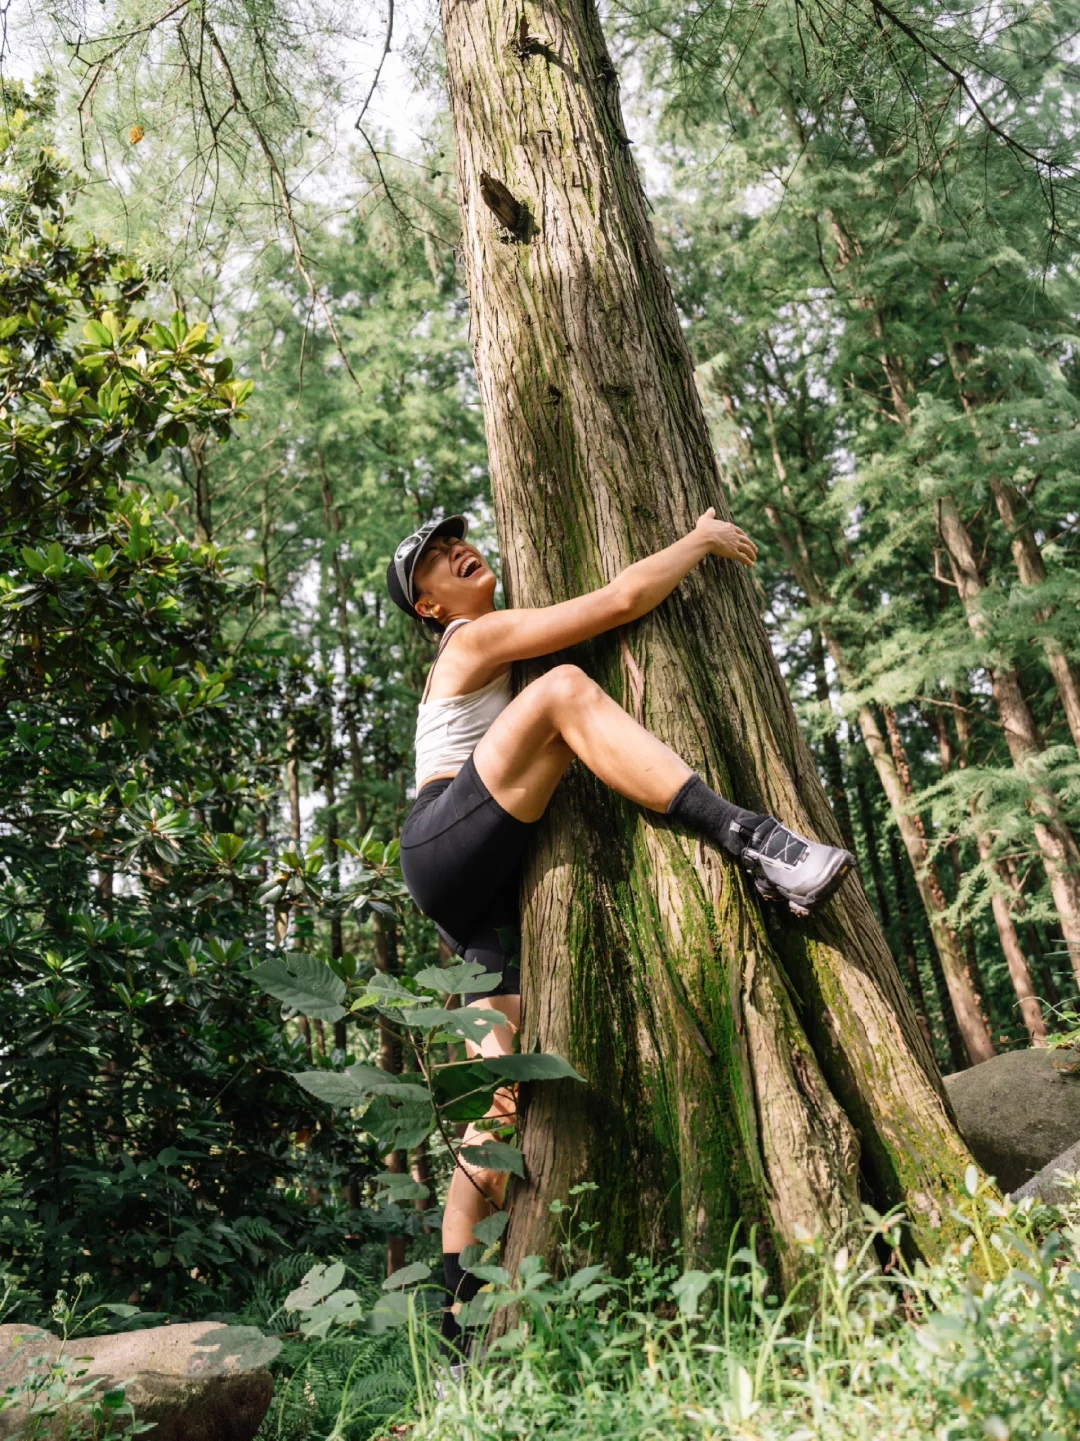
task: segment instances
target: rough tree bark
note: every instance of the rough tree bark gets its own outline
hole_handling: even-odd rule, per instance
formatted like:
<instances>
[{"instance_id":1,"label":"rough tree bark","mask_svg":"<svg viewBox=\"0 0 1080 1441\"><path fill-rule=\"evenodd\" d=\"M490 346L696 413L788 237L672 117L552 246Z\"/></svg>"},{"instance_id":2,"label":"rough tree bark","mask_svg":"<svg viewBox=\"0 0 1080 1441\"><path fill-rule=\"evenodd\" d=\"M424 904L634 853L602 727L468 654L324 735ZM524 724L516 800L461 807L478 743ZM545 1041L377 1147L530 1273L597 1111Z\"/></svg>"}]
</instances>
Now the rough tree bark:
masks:
<instances>
[{"instance_id":1,"label":"rough tree bark","mask_svg":"<svg viewBox=\"0 0 1080 1441\"><path fill-rule=\"evenodd\" d=\"M916 1245L934 1253L950 1226L948 1199L970 1158L952 1123L935 1064L861 886L849 882L824 914L803 925L758 904L740 872L711 850L573 772L555 800L535 848L524 891L524 1040L569 1055L589 1081L546 1084L529 1097L523 1140L529 1181L514 1194L507 1263L556 1244L549 1202L589 1179L599 1248L613 1258L679 1237L688 1259L721 1256L736 1222L756 1223L785 1275L798 1269L802 1234L834 1230L859 1216L859 1178L876 1201L908 1200ZM668 543L723 498L690 362L623 127L614 72L591 0L509 8L488 0L443 0L443 15L476 364L484 406L507 593L512 605L550 603L604 582L633 560ZM840 838L755 608L750 581L730 563L709 562L646 620L579 653L595 675L722 791L814 834Z\"/></svg>"}]
</instances>

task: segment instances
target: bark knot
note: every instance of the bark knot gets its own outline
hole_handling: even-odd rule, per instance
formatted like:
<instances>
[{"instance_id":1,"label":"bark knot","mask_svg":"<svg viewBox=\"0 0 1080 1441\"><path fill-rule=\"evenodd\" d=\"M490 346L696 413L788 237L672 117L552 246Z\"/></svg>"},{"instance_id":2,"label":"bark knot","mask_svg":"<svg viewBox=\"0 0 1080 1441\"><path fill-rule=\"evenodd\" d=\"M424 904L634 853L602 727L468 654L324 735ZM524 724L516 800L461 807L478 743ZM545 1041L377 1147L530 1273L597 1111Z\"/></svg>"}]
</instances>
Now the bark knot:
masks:
<instances>
[{"instance_id":1,"label":"bark knot","mask_svg":"<svg viewBox=\"0 0 1080 1441\"><path fill-rule=\"evenodd\" d=\"M481 197L498 221L517 241L528 242L535 234L535 225L527 206L517 200L503 182L483 170L480 175Z\"/></svg>"}]
</instances>

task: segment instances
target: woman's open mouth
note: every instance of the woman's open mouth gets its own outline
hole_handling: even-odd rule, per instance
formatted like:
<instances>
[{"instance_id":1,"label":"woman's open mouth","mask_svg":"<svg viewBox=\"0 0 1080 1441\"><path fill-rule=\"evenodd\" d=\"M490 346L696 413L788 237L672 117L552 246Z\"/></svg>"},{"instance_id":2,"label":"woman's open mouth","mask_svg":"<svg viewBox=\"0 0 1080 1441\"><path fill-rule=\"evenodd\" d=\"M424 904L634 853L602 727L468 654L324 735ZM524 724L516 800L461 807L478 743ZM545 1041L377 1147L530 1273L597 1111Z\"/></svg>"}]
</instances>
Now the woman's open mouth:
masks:
<instances>
[{"instance_id":1,"label":"woman's open mouth","mask_svg":"<svg viewBox=\"0 0 1080 1441\"><path fill-rule=\"evenodd\" d=\"M465 579L469 578L483 567L483 561L478 557L474 555L468 555L464 557L457 570L458 578Z\"/></svg>"}]
</instances>

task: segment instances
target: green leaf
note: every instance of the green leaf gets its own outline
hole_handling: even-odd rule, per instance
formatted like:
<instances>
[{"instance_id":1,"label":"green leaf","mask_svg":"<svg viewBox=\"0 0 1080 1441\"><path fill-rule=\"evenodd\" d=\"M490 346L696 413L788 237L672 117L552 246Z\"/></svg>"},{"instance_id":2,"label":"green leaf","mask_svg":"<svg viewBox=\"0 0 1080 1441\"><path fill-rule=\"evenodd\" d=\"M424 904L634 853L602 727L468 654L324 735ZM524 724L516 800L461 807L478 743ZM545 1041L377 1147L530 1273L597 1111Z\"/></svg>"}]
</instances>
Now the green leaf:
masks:
<instances>
[{"instance_id":1,"label":"green leaf","mask_svg":"<svg viewBox=\"0 0 1080 1441\"><path fill-rule=\"evenodd\" d=\"M98 320L91 318L84 327L84 334L91 343L100 346L111 347L113 343L113 336L109 329ZM2 325L0 325L0 337L2 337Z\"/></svg>"},{"instance_id":2,"label":"green leaf","mask_svg":"<svg viewBox=\"0 0 1080 1441\"><path fill-rule=\"evenodd\" d=\"M496 1079L477 1062L458 1062L432 1068L431 1079L436 1103L447 1120L454 1122L476 1120L484 1116L489 1108L493 1092L497 1085Z\"/></svg>"},{"instance_id":3,"label":"green leaf","mask_svg":"<svg viewBox=\"0 0 1080 1441\"><path fill-rule=\"evenodd\" d=\"M495 989L502 981L501 975L487 971L477 962L464 962L450 967L426 967L416 973L415 980L419 986L446 994L485 993Z\"/></svg>"},{"instance_id":4,"label":"green leaf","mask_svg":"<svg viewBox=\"0 0 1080 1441\"><path fill-rule=\"evenodd\" d=\"M430 1267L422 1262L414 1262L396 1271L382 1282L382 1290L389 1291L401 1289L420 1281L426 1280L432 1273Z\"/></svg>"},{"instance_id":5,"label":"green leaf","mask_svg":"<svg viewBox=\"0 0 1080 1441\"><path fill-rule=\"evenodd\" d=\"M415 1181L409 1174L388 1171L378 1174L375 1179L391 1201L395 1203L405 1200L426 1200L430 1194L429 1188L423 1183Z\"/></svg>"},{"instance_id":6,"label":"green leaf","mask_svg":"<svg viewBox=\"0 0 1080 1441\"><path fill-rule=\"evenodd\" d=\"M0 319L0 341L4 341L14 334L21 324L22 317L18 315L9 315Z\"/></svg>"},{"instance_id":7,"label":"green leaf","mask_svg":"<svg viewBox=\"0 0 1080 1441\"><path fill-rule=\"evenodd\" d=\"M470 1267L469 1272L483 1283L506 1287L510 1285L510 1275L502 1266L488 1264L483 1264Z\"/></svg>"},{"instance_id":8,"label":"green leaf","mask_svg":"<svg viewBox=\"0 0 1080 1441\"><path fill-rule=\"evenodd\" d=\"M264 991L306 1016L330 1022L340 1019L347 1013L342 1003L346 993L345 982L320 959L301 953L291 953L287 962L275 958L251 969L250 975Z\"/></svg>"},{"instance_id":9,"label":"green leaf","mask_svg":"<svg viewBox=\"0 0 1080 1441\"><path fill-rule=\"evenodd\" d=\"M357 1064L348 1068L345 1073L357 1086L362 1094L370 1096L382 1095L394 1100L422 1104L430 1104L431 1096L425 1084L405 1082L395 1075L378 1068Z\"/></svg>"},{"instance_id":10,"label":"green leaf","mask_svg":"<svg viewBox=\"0 0 1080 1441\"><path fill-rule=\"evenodd\" d=\"M530 1053L485 1058L479 1063L495 1075L514 1081L533 1081L569 1078L584 1082L584 1078L564 1058L552 1053Z\"/></svg>"},{"instance_id":11,"label":"green leaf","mask_svg":"<svg viewBox=\"0 0 1080 1441\"><path fill-rule=\"evenodd\" d=\"M376 1139L384 1150L412 1149L428 1136L435 1126L434 1110L430 1103L422 1105L405 1102L395 1105L387 1097L377 1096L370 1102L363 1118L363 1129Z\"/></svg>"},{"instance_id":12,"label":"green leaf","mask_svg":"<svg viewBox=\"0 0 1080 1441\"><path fill-rule=\"evenodd\" d=\"M697 1270L689 1270L672 1283L671 1290L678 1303L681 1314L689 1318L697 1315L700 1298L714 1278L708 1273Z\"/></svg>"},{"instance_id":13,"label":"green leaf","mask_svg":"<svg viewBox=\"0 0 1080 1441\"><path fill-rule=\"evenodd\" d=\"M596 1278L604 1273L606 1269L603 1264L595 1264L581 1268L572 1275L567 1282L567 1286L570 1291L579 1291L589 1286Z\"/></svg>"},{"instance_id":14,"label":"green leaf","mask_svg":"<svg viewBox=\"0 0 1080 1441\"><path fill-rule=\"evenodd\" d=\"M365 993L354 1004L354 1008L373 1006L389 1006L393 1007L416 1006L421 999L400 984L394 977L380 972L371 977L366 983Z\"/></svg>"},{"instance_id":15,"label":"green leaf","mask_svg":"<svg viewBox=\"0 0 1080 1441\"><path fill-rule=\"evenodd\" d=\"M505 1211L498 1211L479 1222L473 1224L473 1236L487 1248L494 1246L502 1236L509 1222L509 1213Z\"/></svg>"},{"instance_id":16,"label":"green leaf","mask_svg":"<svg viewBox=\"0 0 1080 1441\"><path fill-rule=\"evenodd\" d=\"M338 1262L329 1266L323 1265L316 1265L305 1274L299 1286L287 1295L284 1304L285 1310L298 1311L311 1308L327 1297L339 1287L344 1278L346 1269L343 1263Z\"/></svg>"},{"instance_id":17,"label":"green leaf","mask_svg":"<svg viewBox=\"0 0 1080 1441\"><path fill-rule=\"evenodd\" d=\"M21 556L28 569L36 573L43 573L48 563L45 556L36 550L29 547L22 547Z\"/></svg>"},{"instance_id":18,"label":"green leaf","mask_svg":"<svg viewBox=\"0 0 1080 1441\"><path fill-rule=\"evenodd\" d=\"M292 1078L310 1093L325 1103L340 1108L352 1108L364 1102L368 1095L348 1073L325 1070L317 1070L301 1073L294 1073Z\"/></svg>"},{"instance_id":19,"label":"green leaf","mask_svg":"<svg viewBox=\"0 0 1080 1441\"><path fill-rule=\"evenodd\" d=\"M382 1295L368 1316L367 1327L372 1333L378 1335L389 1329L400 1327L407 1323L409 1314L409 1300L407 1295L400 1291L395 1291Z\"/></svg>"},{"instance_id":20,"label":"green leaf","mask_svg":"<svg viewBox=\"0 0 1080 1441\"><path fill-rule=\"evenodd\" d=\"M461 1146L459 1155L469 1164L504 1172L510 1172L524 1179L524 1160L522 1150L508 1144L492 1140L488 1140L478 1145Z\"/></svg>"},{"instance_id":21,"label":"green leaf","mask_svg":"<svg viewBox=\"0 0 1080 1441\"><path fill-rule=\"evenodd\" d=\"M438 1028L469 1040L479 1045L494 1027L506 1024L506 1018L500 1012L488 1011L465 1007L454 1010L435 1008L416 1007L403 1014L402 1021L406 1026L427 1029Z\"/></svg>"}]
</instances>

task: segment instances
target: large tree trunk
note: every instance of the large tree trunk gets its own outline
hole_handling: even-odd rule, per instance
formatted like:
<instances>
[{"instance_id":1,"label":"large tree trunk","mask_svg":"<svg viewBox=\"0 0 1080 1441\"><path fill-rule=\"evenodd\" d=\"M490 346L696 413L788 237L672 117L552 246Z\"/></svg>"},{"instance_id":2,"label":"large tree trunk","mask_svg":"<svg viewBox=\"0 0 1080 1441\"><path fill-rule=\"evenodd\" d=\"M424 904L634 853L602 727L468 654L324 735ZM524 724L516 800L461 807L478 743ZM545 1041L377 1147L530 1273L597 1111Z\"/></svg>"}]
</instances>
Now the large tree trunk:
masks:
<instances>
[{"instance_id":1,"label":"large tree trunk","mask_svg":"<svg viewBox=\"0 0 1080 1441\"><path fill-rule=\"evenodd\" d=\"M552 1252L557 1241L548 1203L589 1179L598 1249L615 1258L680 1237L686 1258L720 1258L737 1222L757 1223L785 1274L799 1267L799 1238L858 1218L860 1170L875 1201L908 1200L917 1245L933 1253L952 1229L948 1199L970 1158L950 1119L936 1066L861 886L851 881L823 914L804 924L758 903L737 867L657 816L646 816L575 771L553 802L528 869L523 920L524 1048L537 1041L572 1058L589 1084L549 1083L530 1096L523 1138L529 1181L515 1193L507 1251L510 1266L528 1251ZM487 0L444 0L443 14L477 370L484 407L508 598L514 605L551 603L603 583L636 558L668 543L723 497L688 355L623 129L613 68L590 0L522 12ZM711 560L642 623L578 653L608 688L727 795L813 834L840 838L742 571Z\"/></svg>"},{"instance_id":2,"label":"large tree trunk","mask_svg":"<svg viewBox=\"0 0 1080 1441\"><path fill-rule=\"evenodd\" d=\"M994 699L1014 768L1031 783L1031 807L1034 834L1047 875L1065 941L1069 947L1076 976L1080 981L1080 852L1073 834L1059 812L1055 796L1037 774L1034 765L1045 744L1023 691L1018 671L1007 662L989 663L988 667ZM988 630L982 599L984 585L971 536L952 497L944 497L938 502L939 530L949 556L953 574L971 629L983 638Z\"/></svg>"}]
</instances>

